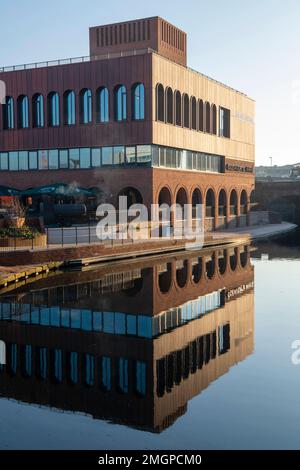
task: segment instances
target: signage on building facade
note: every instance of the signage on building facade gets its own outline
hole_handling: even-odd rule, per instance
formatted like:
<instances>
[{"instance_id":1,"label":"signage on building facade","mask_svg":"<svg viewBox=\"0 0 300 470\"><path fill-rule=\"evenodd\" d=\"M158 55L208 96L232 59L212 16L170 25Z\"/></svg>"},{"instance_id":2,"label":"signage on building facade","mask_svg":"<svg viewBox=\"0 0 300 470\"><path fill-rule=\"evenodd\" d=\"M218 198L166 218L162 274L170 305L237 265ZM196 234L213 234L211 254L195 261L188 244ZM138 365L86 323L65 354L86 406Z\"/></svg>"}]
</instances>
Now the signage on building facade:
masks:
<instances>
[{"instance_id":1,"label":"signage on building facade","mask_svg":"<svg viewBox=\"0 0 300 470\"><path fill-rule=\"evenodd\" d=\"M228 162L225 166L226 171L231 172L249 173L253 173L253 167L240 165L236 164L228 164Z\"/></svg>"}]
</instances>

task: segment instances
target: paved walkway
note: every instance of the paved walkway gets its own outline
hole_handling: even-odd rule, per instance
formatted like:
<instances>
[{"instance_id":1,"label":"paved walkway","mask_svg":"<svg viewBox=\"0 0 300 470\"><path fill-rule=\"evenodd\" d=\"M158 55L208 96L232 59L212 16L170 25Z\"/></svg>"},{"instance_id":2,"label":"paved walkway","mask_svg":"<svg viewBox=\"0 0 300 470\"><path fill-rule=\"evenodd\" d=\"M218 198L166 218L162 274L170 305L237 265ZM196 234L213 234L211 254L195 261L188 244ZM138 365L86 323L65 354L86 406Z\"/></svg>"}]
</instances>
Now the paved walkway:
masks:
<instances>
[{"instance_id":1,"label":"paved walkway","mask_svg":"<svg viewBox=\"0 0 300 470\"><path fill-rule=\"evenodd\" d=\"M236 234L244 235L249 234L252 240L257 240L261 239L268 238L282 234L287 233L297 228L297 225L291 223L283 222L280 224L276 224L260 225L249 227L238 228L230 231L230 232L225 231L213 233L213 238L215 239L227 237L230 237Z\"/></svg>"}]
</instances>

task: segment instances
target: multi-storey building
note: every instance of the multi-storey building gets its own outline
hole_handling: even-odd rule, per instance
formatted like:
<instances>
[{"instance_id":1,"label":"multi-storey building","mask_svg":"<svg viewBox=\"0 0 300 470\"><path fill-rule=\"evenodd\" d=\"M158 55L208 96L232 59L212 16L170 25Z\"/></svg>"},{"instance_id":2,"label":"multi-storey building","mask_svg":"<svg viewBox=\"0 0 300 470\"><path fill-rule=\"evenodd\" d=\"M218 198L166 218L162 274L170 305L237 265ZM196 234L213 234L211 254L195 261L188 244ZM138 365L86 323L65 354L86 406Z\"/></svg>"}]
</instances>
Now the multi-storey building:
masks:
<instances>
[{"instance_id":1,"label":"multi-storey building","mask_svg":"<svg viewBox=\"0 0 300 470\"><path fill-rule=\"evenodd\" d=\"M254 102L248 96L187 67L187 35L158 16L146 19L90 28L90 55L87 57L4 68L0 69L0 78L6 85L6 102L0 117L0 184L23 190L53 183L75 183L82 187L100 189L108 202L117 204L118 194L128 195L130 202L144 202L148 207L153 203L205 204L207 228L237 222L242 226L247 223L251 194L254 188Z\"/></svg>"}]
</instances>

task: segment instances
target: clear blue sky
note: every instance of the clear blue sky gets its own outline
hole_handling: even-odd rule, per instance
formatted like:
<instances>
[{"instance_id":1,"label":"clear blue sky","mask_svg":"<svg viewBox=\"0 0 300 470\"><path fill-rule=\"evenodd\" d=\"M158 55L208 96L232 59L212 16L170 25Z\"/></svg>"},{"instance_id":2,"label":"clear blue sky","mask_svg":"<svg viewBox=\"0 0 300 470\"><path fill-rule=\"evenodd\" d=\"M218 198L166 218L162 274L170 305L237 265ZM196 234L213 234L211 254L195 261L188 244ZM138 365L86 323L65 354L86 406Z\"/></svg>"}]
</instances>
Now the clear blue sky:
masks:
<instances>
[{"instance_id":1,"label":"clear blue sky","mask_svg":"<svg viewBox=\"0 0 300 470\"><path fill-rule=\"evenodd\" d=\"M257 164L269 164L272 155L274 164L279 164L300 162L299 138L300 134L300 115L297 111L300 105L300 4L299 0L195 0L151 0L144 2L133 0L49 0L0 0L0 66L84 55L88 55L88 30L90 26L149 16L159 15L185 30L188 34L188 62L189 66L245 92L257 101L257 114L256 121L257 131L256 152Z\"/></svg>"}]
</instances>

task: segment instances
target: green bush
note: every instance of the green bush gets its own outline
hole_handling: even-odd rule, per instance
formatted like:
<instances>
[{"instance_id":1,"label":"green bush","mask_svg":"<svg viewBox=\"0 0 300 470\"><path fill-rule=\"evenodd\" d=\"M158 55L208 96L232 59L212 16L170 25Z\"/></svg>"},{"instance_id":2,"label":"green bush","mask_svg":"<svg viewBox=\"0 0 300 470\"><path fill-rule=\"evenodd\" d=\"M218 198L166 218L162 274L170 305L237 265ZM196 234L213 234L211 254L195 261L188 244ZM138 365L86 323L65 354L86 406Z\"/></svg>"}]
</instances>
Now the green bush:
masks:
<instances>
[{"instance_id":1,"label":"green bush","mask_svg":"<svg viewBox=\"0 0 300 470\"><path fill-rule=\"evenodd\" d=\"M0 231L0 238L10 238L29 239L33 239L41 233L37 230L26 226L24 226L20 228L11 227L7 228L1 228Z\"/></svg>"}]
</instances>

